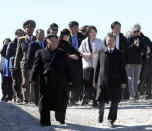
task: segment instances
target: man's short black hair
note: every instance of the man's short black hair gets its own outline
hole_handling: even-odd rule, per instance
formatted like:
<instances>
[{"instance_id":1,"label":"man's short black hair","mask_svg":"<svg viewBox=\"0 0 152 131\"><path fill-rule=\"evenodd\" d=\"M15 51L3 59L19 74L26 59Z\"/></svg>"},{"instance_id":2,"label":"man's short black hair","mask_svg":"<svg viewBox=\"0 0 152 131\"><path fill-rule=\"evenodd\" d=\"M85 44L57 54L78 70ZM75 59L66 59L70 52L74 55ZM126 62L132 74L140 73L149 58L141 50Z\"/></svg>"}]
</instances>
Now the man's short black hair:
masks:
<instances>
[{"instance_id":1,"label":"man's short black hair","mask_svg":"<svg viewBox=\"0 0 152 131\"><path fill-rule=\"evenodd\" d=\"M49 29L53 29L55 27L59 28L57 27L59 26L55 23L52 23L49 27Z\"/></svg>"},{"instance_id":2,"label":"man's short black hair","mask_svg":"<svg viewBox=\"0 0 152 131\"><path fill-rule=\"evenodd\" d=\"M46 36L46 40L47 39L54 38L52 37L59 38L55 35L50 34Z\"/></svg>"},{"instance_id":3,"label":"man's short black hair","mask_svg":"<svg viewBox=\"0 0 152 131\"><path fill-rule=\"evenodd\" d=\"M121 27L121 25L118 21L114 21L111 25L111 29L114 29L115 24L116 25L120 25Z\"/></svg>"},{"instance_id":4,"label":"man's short black hair","mask_svg":"<svg viewBox=\"0 0 152 131\"><path fill-rule=\"evenodd\" d=\"M76 21L71 21L69 24L69 28L71 28L75 26L79 26L79 23Z\"/></svg>"},{"instance_id":5,"label":"man's short black hair","mask_svg":"<svg viewBox=\"0 0 152 131\"><path fill-rule=\"evenodd\" d=\"M15 31L15 35L18 35L22 33L24 34L25 33L24 30L20 29L18 29Z\"/></svg>"}]
</instances>

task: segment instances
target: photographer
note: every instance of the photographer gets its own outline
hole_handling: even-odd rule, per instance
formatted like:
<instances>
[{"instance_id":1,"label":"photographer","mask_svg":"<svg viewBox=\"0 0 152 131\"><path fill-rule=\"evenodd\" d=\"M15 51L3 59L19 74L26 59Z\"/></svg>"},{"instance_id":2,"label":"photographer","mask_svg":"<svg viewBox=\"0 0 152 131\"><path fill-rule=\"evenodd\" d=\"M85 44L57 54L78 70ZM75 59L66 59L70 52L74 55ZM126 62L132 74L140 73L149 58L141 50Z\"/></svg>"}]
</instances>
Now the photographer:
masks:
<instances>
[{"instance_id":1,"label":"photographer","mask_svg":"<svg viewBox=\"0 0 152 131\"><path fill-rule=\"evenodd\" d=\"M144 38L141 33L141 26L139 24L135 24L132 28L132 33L130 37L128 38L129 46L128 52L127 54L128 58L127 65L128 63L127 70L128 76L129 80L128 78L128 83L130 94L130 100L133 101L135 100L135 94L137 90L138 83L141 70L142 63L145 63L146 61L146 54L147 48L146 48L147 46L145 42Z\"/></svg>"}]
</instances>

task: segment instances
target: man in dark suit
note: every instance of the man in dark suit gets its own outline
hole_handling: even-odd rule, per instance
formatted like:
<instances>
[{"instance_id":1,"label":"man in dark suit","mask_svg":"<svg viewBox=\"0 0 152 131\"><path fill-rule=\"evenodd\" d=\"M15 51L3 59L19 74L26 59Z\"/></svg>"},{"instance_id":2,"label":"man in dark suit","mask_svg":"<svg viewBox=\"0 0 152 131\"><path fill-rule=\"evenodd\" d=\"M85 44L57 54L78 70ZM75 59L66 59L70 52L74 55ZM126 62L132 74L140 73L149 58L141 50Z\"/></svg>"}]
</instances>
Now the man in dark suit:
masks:
<instances>
[{"instance_id":1,"label":"man in dark suit","mask_svg":"<svg viewBox=\"0 0 152 131\"><path fill-rule=\"evenodd\" d=\"M33 64L35 57L35 55L36 51L46 47L46 41L44 40L45 36L44 30L42 29L37 29L36 32L36 37L37 39L29 44L27 54L27 67L29 74L30 74ZM38 95L39 89L39 79L37 79L37 81L34 87L32 87L31 83L30 86L30 102L34 102L37 106L38 102L39 93Z\"/></svg>"},{"instance_id":2,"label":"man in dark suit","mask_svg":"<svg viewBox=\"0 0 152 131\"><path fill-rule=\"evenodd\" d=\"M127 63L127 59L128 47L129 46L128 43L127 39L123 34L122 32L121 34L121 26L120 22L116 21L114 21L111 25L112 34L116 37L116 48L124 52L125 58L125 63ZM128 86L124 89L123 90L123 97L122 95L123 99L129 99L129 91ZM106 41L104 41L105 43L106 45Z\"/></svg>"},{"instance_id":3,"label":"man in dark suit","mask_svg":"<svg viewBox=\"0 0 152 131\"><path fill-rule=\"evenodd\" d=\"M106 41L107 49L100 52L99 51L98 57L97 66L96 64L94 79L94 85L95 89L98 83L97 92L97 99L99 102L99 122L100 124L103 120L104 110L105 103L109 103L109 101L111 101L111 105L108 117L108 123L110 127L114 127L114 123L117 117L117 114L118 104L120 101L122 97L122 88L123 90L126 86L127 82L127 76L125 66L125 61L123 52L115 48L116 40L114 35L110 33L106 35Z\"/></svg>"},{"instance_id":4,"label":"man in dark suit","mask_svg":"<svg viewBox=\"0 0 152 131\"><path fill-rule=\"evenodd\" d=\"M55 111L55 116L56 120L63 124L65 123L65 117L68 99L67 86L70 76L69 74L70 72L68 64L67 57L66 53L62 50L57 48L58 44L57 40L57 36L53 35L49 35L46 37L47 47L36 52L34 63L31 73L30 80L34 85L39 75L40 77L40 97L39 102L40 120L40 124L43 126L49 126L51 125L50 118L50 110Z\"/></svg>"},{"instance_id":5,"label":"man in dark suit","mask_svg":"<svg viewBox=\"0 0 152 131\"><path fill-rule=\"evenodd\" d=\"M72 81L71 94L70 102L71 104L75 104L78 100L82 98L82 93L83 77L82 64L82 60L80 57L79 60L73 60L72 63L71 70L73 70ZM85 36L80 33L79 30L79 23L75 21L71 21L69 24L70 31L71 35L70 37L70 41L73 47L77 50L78 50L80 46L82 41L85 37Z\"/></svg>"}]
</instances>

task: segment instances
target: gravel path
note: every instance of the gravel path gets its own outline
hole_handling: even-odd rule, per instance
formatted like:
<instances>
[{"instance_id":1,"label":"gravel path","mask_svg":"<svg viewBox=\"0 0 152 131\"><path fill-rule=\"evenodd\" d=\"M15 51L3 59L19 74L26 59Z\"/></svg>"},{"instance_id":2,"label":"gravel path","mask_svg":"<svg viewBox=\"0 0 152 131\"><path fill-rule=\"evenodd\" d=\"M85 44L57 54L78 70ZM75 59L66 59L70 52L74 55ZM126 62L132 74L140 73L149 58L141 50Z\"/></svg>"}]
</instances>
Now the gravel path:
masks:
<instances>
[{"instance_id":1,"label":"gravel path","mask_svg":"<svg viewBox=\"0 0 152 131\"><path fill-rule=\"evenodd\" d=\"M98 123L97 119L98 117L98 109L92 107L88 105L89 106L79 106L81 105L68 107L67 112L66 119L66 123L65 125L61 125L56 121L55 120L54 116L54 112L51 112L51 122L52 126L50 127L40 127L39 120L39 116L38 107L37 107L33 105L26 105L20 104L18 105L10 103L0 103L0 131L106 131L110 130L123 131L152 131L152 100L146 101L143 100L136 103L122 102L121 101L119 108L117 121L115 122L116 126L116 128L112 129L107 126L107 116L109 109L109 105L106 105L104 119L103 123Z\"/></svg>"}]
</instances>

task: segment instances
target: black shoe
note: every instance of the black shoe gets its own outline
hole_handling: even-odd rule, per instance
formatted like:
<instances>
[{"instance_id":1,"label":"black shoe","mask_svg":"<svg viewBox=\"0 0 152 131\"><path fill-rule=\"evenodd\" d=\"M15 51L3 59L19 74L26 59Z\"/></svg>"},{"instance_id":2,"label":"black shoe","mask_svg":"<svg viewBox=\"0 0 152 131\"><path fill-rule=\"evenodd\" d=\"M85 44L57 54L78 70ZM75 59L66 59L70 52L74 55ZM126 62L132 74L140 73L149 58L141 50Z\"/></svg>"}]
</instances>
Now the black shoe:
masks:
<instances>
[{"instance_id":1,"label":"black shoe","mask_svg":"<svg viewBox=\"0 0 152 131\"><path fill-rule=\"evenodd\" d=\"M103 122L103 118L104 114L102 116L101 114L98 118L98 122L101 123Z\"/></svg>"},{"instance_id":2,"label":"black shoe","mask_svg":"<svg viewBox=\"0 0 152 131\"><path fill-rule=\"evenodd\" d=\"M42 128L43 127L47 126L51 126L51 123L41 123Z\"/></svg>"},{"instance_id":3,"label":"black shoe","mask_svg":"<svg viewBox=\"0 0 152 131\"><path fill-rule=\"evenodd\" d=\"M83 100L81 104L81 105L85 105L89 104L89 102L86 98L86 100Z\"/></svg>"},{"instance_id":4,"label":"black shoe","mask_svg":"<svg viewBox=\"0 0 152 131\"><path fill-rule=\"evenodd\" d=\"M3 95L1 99L2 102L5 101L5 96Z\"/></svg>"},{"instance_id":5,"label":"black shoe","mask_svg":"<svg viewBox=\"0 0 152 131\"><path fill-rule=\"evenodd\" d=\"M116 127L115 126L114 123L110 120L108 120L108 126L112 128Z\"/></svg>"},{"instance_id":6,"label":"black shoe","mask_svg":"<svg viewBox=\"0 0 152 131\"><path fill-rule=\"evenodd\" d=\"M62 124L66 124L65 123L64 119L63 121L59 121L61 125Z\"/></svg>"},{"instance_id":7,"label":"black shoe","mask_svg":"<svg viewBox=\"0 0 152 131\"><path fill-rule=\"evenodd\" d=\"M61 123L59 124L65 124L65 120L59 119L55 116L56 120L57 121Z\"/></svg>"},{"instance_id":8,"label":"black shoe","mask_svg":"<svg viewBox=\"0 0 152 131\"><path fill-rule=\"evenodd\" d=\"M70 105L77 105L75 101L70 101Z\"/></svg>"},{"instance_id":9,"label":"black shoe","mask_svg":"<svg viewBox=\"0 0 152 131\"><path fill-rule=\"evenodd\" d=\"M98 122L101 123L103 122L103 119L99 118L98 117Z\"/></svg>"},{"instance_id":10,"label":"black shoe","mask_svg":"<svg viewBox=\"0 0 152 131\"><path fill-rule=\"evenodd\" d=\"M92 106L94 107L98 107L98 106L97 102L93 102Z\"/></svg>"},{"instance_id":11,"label":"black shoe","mask_svg":"<svg viewBox=\"0 0 152 131\"><path fill-rule=\"evenodd\" d=\"M146 101L147 99L151 99L152 97L148 95L145 96Z\"/></svg>"},{"instance_id":12,"label":"black shoe","mask_svg":"<svg viewBox=\"0 0 152 131\"><path fill-rule=\"evenodd\" d=\"M139 100L140 98L140 92L138 90L135 95L136 100Z\"/></svg>"}]
</instances>

